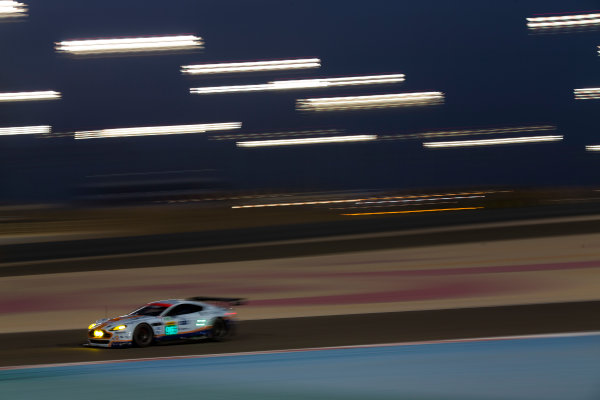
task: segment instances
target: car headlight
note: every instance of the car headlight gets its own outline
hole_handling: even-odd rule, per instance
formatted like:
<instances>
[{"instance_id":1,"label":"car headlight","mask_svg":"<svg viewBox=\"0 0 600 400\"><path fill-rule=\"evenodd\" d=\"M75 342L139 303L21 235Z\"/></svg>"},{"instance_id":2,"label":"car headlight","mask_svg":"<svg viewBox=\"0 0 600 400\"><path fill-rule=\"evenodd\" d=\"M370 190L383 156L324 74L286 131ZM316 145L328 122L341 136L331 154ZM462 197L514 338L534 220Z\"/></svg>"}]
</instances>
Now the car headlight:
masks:
<instances>
[{"instance_id":1,"label":"car headlight","mask_svg":"<svg viewBox=\"0 0 600 400\"><path fill-rule=\"evenodd\" d=\"M93 323L89 325L88 328L89 329L93 329L97 324L98 323Z\"/></svg>"},{"instance_id":2,"label":"car headlight","mask_svg":"<svg viewBox=\"0 0 600 400\"><path fill-rule=\"evenodd\" d=\"M112 328L111 331L118 331L126 329L126 325L119 325L117 326Z\"/></svg>"},{"instance_id":3,"label":"car headlight","mask_svg":"<svg viewBox=\"0 0 600 400\"><path fill-rule=\"evenodd\" d=\"M93 333L94 337L99 338L103 336L105 334L100 330L97 329L93 331Z\"/></svg>"}]
</instances>

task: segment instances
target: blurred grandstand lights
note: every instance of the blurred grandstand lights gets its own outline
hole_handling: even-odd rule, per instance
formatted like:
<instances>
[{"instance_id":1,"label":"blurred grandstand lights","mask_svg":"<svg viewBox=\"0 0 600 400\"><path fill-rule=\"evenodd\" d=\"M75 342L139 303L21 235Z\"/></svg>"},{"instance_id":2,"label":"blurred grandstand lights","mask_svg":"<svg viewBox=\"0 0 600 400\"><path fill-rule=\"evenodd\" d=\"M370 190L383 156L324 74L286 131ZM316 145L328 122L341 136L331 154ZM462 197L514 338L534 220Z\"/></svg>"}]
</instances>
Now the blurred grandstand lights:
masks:
<instances>
[{"instance_id":1,"label":"blurred grandstand lights","mask_svg":"<svg viewBox=\"0 0 600 400\"><path fill-rule=\"evenodd\" d=\"M227 63L206 64L190 65L185 65L181 67L181 72L184 74L194 75L209 74L234 73L268 71L304 69L317 68L321 67L320 59L316 58L311 58L307 59L276 60L268 61L241 62Z\"/></svg>"},{"instance_id":2,"label":"blurred grandstand lights","mask_svg":"<svg viewBox=\"0 0 600 400\"><path fill-rule=\"evenodd\" d=\"M34 91L32 92L24 92L4 93L0 93L0 102L25 101L50 100L60 99L61 97L60 92L52 91Z\"/></svg>"},{"instance_id":3,"label":"blurred grandstand lights","mask_svg":"<svg viewBox=\"0 0 600 400\"><path fill-rule=\"evenodd\" d=\"M426 142L422 145L427 148L459 147L485 146L494 145L514 144L525 143L540 142L561 141L564 136L557 135L555 136L542 136L520 137L512 138L490 139L455 141L433 142Z\"/></svg>"},{"instance_id":4,"label":"blurred grandstand lights","mask_svg":"<svg viewBox=\"0 0 600 400\"><path fill-rule=\"evenodd\" d=\"M207 94L257 91L286 90L333 87L340 86L347 86L394 83L398 83L405 80L405 74L393 74L391 75L380 75L351 77L329 78L276 81L272 81L265 84L226 86L190 88L190 93L195 94Z\"/></svg>"},{"instance_id":5,"label":"blurred grandstand lights","mask_svg":"<svg viewBox=\"0 0 600 400\"><path fill-rule=\"evenodd\" d=\"M9 18L22 17L27 15L28 8L26 4L15 1L0 1L0 18Z\"/></svg>"},{"instance_id":6,"label":"blurred grandstand lights","mask_svg":"<svg viewBox=\"0 0 600 400\"><path fill-rule=\"evenodd\" d=\"M84 139L107 138L121 137L142 136L165 135L195 133L201 133L209 131L214 131L240 129L243 124L240 122L231 122L227 123L200 124L186 125L180 125L145 127L117 128L88 131L75 131L75 139Z\"/></svg>"},{"instance_id":7,"label":"blurred grandstand lights","mask_svg":"<svg viewBox=\"0 0 600 400\"><path fill-rule=\"evenodd\" d=\"M55 43L55 49L60 52L75 54L90 54L113 53L155 51L164 51L202 48L204 42L200 37L192 35L181 35L177 36L164 36L144 37L105 39L94 39L63 41Z\"/></svg>"},{"instance_id":8,"label":"blurred grandstand lights","mask_svg":"<svg viewBox=\"0 0 600 400\"><path fill-rule=\"evenodd\" d=\"M12 127L0 128L0 136L11 135L35 134L49 134L51 131L51 126L43 125L39 126L34 126Z\"/></svg>"},{"instance_id":9,"label":"blurred grandstand lights","mask_svg":"<svg viewBox=\"0 0 600 400\"><path fill-rule=\"evenodd\" d=\"M586 147L586 151L600 151L600 145L587 145Z\"/></svg>"},{"instance_id":10,"label":"blurred grandstand lights","mask_svg":"<svg viewBox=\"0 0 600 400\"><path fill-rule=\"evenodd\" d=\"M527 18L527 25L530 30L561 28L567 28L581 26L587 26L600 24L600 13L592 13L588 14L579 14L542 17L535 17Z\"/></svg>"},{"instance_id":11,"label":"blurred grandstand lights","mask_svg":"<svg viewBox=\"0 0 600 400\"><path fill-rule=\"evenodd\" d=\"M576 100L595 99L600 99L600 88L582 88L580 89L574 89L574 95Z\"/></svg>"},{"instance_id":12,"label":"blurred grandstand lights","mask_svg":"<svg viewBox=\"0 0 600 400\"><path fill-rule=\"evenodd\" d=\"M278 146L301 145L312 144L335 143L350 142L369 141L377 139L377 135L352 135L350 136L341 136L319 137L308 138L288 139L262 140L260 141L248 141L236 142L237 147L265 147Z\"/></svg>"},{"instance_id":13,"label":"blurred grandstand lights","mask_svg":"<svg viewBox=\"0 0 600 400\"><path fill-rule=\"evenodd\" d=\"M296 105L296 109L303 111L332 111L361 109L382 108L413 106L423 106L439 104L444 102L444 94L441 92L415 92L413 93L407 93L380 95L354 96L342 97L302 99L297 100Z\"/></svg>"}]
</instances>

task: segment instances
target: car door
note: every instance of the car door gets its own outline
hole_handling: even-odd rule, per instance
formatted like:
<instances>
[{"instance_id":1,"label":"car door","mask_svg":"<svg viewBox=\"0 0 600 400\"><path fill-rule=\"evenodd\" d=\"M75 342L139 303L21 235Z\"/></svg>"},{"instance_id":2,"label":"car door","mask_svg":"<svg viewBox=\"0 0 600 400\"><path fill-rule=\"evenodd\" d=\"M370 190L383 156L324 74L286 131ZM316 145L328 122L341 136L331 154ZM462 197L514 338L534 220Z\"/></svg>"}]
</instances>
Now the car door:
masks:
<instances>
[{"instance_id":1,"label":"car door","mask_svg":"<svg viewBox=\"0 0 600 400\"><path fill-rule=\"evenodd\" d=\"M192 336L197 329L196 324L199 317L199 312L202 311L202 307L193 304L189 304L180 304L172 308L163 318L164 330L165 336L176 337L183 337Z\"/></svg>"}]
</instances>

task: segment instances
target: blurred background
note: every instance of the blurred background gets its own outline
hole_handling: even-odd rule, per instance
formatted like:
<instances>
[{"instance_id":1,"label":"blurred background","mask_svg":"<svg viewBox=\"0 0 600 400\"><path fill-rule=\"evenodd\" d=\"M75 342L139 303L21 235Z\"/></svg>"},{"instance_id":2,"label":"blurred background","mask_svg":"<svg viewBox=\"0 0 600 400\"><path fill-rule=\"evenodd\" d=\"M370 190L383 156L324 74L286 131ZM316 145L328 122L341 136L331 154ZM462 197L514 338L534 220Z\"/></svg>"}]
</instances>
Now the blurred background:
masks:
<instances>
[{"instance_id":1,"label":"blurred background","mask_svg":"<svg viewBox=\"0 0 600 400\"><path fill-rule=\"evenodd\" d=\"M12 222L41 220L40 209L61 208L43 215L53 220L84 220L83 210L112 207L99 218L123 226L115 208L146 206L178 205L220 207L341 200L343 207L318 206L317 219L355 212L407 210L415 201L356 203L352 199L491 192L478 198L481 206L497 207L567 201L594 202L600 159L592 147L600 142L596 137L597 94L577 99L575 89L598 87L598 23L570 26L528 26L526 18L567 12L562 1L511 2L495 5L467 0L458 5L440 1L408 2L310 1L295 4L270 1L201 2L181 0L173 4L156 1L106 1L94 3L60 0L51 2L31 0L21 15L0 19L0 50L3 56L0 92L56 91L60 95L49 101L1 101L0 108L2 158L0 164L2 223L6 231L16 230ZM78 53L60 50L61 42L85 39L169 36L194 34L201 44L167 51L135 51ZM195 94L191 88L258 85L276 81L391 75L402 75L402 79L385 83ZM310 111L301 106L302 99L437 92L437 101ZM192 65L299 59L318 60L309 68L238 73L190 74L182 67ZM92 136L85 141L76 133L120 128L222 123L238 123L235 128L196 133L147 135L143 130L127 137ZM241 141L309 138L366 136L369 140L262 147L241 147ZM497 142L456 147L426 147L432 142L501 140ZM21 135L7 134L12 127L41 127L47 131ZM575 1L567 10L594 10L594 1ZM466 199L453 199L441 208L460 208ZM533 138L535 142L513 143L513 138ZM45 228L22 224L20 231ZM168 230L194 229L183 223ZM295 204L293 214L307 204ZM181 212L160 206L161 212Z\"/></svg>"},{"instance_id":2,"label":"blurred background","mask_svg":"<svg viewBox=\"0 0 600 400\"><path fill-rule=\"evenodd\" d=\"M584 148L597 142L596 131L597 101L574 99L573 89L598 86L598 35L593 29L580 32L538 32L527 28L525 18L541 12L564 12L563 1L513 2L496 6L475 1L462 1L460 6L440 1L398 3L379 0L367 6L360 1L253 2L141 1L84 3L66 0L49 2L31 0L28 17L0 25L0 47L3 57L0 85L2 92L59 91L61 100L5 102L0 107L2 127L49 125L53 128L48 140L32 135L2 137L0 200L6 204L41 203L73 204L80 200L105 195L107 200L135 192L143 202L145 192L162 191L179 198L183 191L210 193L225 191L317 191L410 189L471 186L534 187L597 185L600 157ZM203 38L204 47L183 52L98 54L91 56L71 55L55 51L55 42L78 39L175 35L195 35ZM563 135L561 142L440 149L423 148L424 139L405 135L428 132L528 127L550 126L545 135ZM302 113L295 109L295 99L419 92L442 91L443 105ZM190 87L257 84L277 80L373 75L405 73L405 81L391 84L239 93L189 94ZM236 148L236 139L214 140L225 134L242 137L246 134L334 130L344 135L367 134L380 136L378 141L261 148ZM242 128L226 132L84 140L76 140L67 133L114 128L230 122L242 122ZM242 74L182 75L181 65L307 58L320 58L320 68ZM594 1L579 1L568 5L573 10L594 9ZM478 139L534 135L529 133L506 132L494 135L488 133ZM478 138L471 135L443 140Z\"/></svg>"},{"instance_id":3,"label":"blurred background","mask_svg":"<svg viewBox=\"0 0 600 400\"><path fill-rule=\"evenodd\" d=\"M74 390L66 368L55 375L16 371L23 365L324 347L393 344L394 349L347 352L348 364L324 351L321 371L292 357L287 370L257 363L254 375L234 357L223 374L208 364L216 378L203 380L208 394L265 398L353 398L433 398L598 399L598 388L600 152L597 122L600 104L600 13L597 0L460 1L320 0L290 1L0 0L0 369L14 369L3 376L10 398L63 398ZM193 296L240 297L250 299L239 311L241 333L232 342L122 350L119 354L81 346L86 340L85 327L99 318L122 315L150 301ZM149 395L197 392L198 377L176 373L187 368L185 362L174 369L135 370L111 379L136 383L160 370L161 376L143 380ZM475 338L569 333L565 336L490 344L470 343ZM413 355L397 343L460 339L452 346L416 347ZM77 379L78 384L104 388L105 379L94 373ZM249 380L238 390L229 378ZM93 390L86 396L105 396L106 392ZM49 381L57 391L43 392Z\"/></svg>"}]
</instances>

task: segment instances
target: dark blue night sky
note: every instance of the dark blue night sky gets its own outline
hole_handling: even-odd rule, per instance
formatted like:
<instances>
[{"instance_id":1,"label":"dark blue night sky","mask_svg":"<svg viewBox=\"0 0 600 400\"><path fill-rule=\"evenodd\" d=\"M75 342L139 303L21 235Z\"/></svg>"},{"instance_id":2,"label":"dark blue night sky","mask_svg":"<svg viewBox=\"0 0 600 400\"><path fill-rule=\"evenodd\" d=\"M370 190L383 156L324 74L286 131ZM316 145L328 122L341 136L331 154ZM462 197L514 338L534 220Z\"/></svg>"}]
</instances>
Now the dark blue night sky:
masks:
<instances>
[{"instance_id":1,"label":"dark blue night sky","mask_svg":"<svg viewBox=\"0 0 600 400\"><path fill-rule=\"evenodd\" d=\"M316 145L284 148L240 149L231 141L213 141L208 134L86 140L72 138L0 137L0 202L69 200L91 175L211 169L230 189L293 190L393 189L483 185L528 186L598 184L600 155L585 151L585 145L600 144L597 121L600 114L600 100L574 101L573 88L600 87L600 30L534 36L527 30L525 18L534 14L597 10L598 1L407 1L379 0L247 1L21 0L29 5L29 17L19 22L0 23L0 92L55 90L62 92L61 101L0 103L0 126L52 125L54 132L138 126L242 121L242 133L336 128L351 133L401 134L435 130L555 124L565 141L555 143L432 150L423 148L420 140L379 141L370 143ZM78 58L54 52L54 42L71 39L195 33L206 41L202 52L135 56ZM293 109L297 98L410 92L443 91L446 104L431 107L305 114ZM189 94L189 87L262 83L270 80L378 74L405 73L406 81L397 85L197 96ZM179 68L184 64L317 57L323 62L320 69L283 73L195 78L180 75Z\"/></svg>"}]
</instances>

